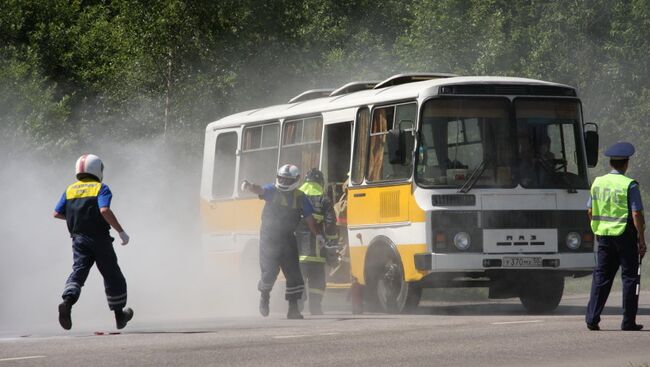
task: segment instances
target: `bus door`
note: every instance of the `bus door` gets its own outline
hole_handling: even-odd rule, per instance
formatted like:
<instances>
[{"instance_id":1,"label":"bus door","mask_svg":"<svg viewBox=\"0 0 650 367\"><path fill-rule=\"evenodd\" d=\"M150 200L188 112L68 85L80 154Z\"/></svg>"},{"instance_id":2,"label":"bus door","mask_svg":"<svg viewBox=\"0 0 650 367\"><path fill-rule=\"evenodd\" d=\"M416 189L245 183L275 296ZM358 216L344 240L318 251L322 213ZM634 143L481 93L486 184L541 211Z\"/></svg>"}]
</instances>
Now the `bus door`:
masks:
<instances>
[{"instance_id":1,"label":"bus door","mask_svg":"<svg viewBox=\"0 0 650 367\"><path fill-rule=\"evenodd\" d=\"M327 279L328 283L349 283L350 278L349 251L347 237L347 179L350 164L353 121L346 121L326 125L324 130L321 169L325 177L327 185L326 190L329 197L334 206L337 217L337 221L339 237L339 245L342 249L342 256L341 261L337 267L327 269Z\"/></svg>"}]
</instances>

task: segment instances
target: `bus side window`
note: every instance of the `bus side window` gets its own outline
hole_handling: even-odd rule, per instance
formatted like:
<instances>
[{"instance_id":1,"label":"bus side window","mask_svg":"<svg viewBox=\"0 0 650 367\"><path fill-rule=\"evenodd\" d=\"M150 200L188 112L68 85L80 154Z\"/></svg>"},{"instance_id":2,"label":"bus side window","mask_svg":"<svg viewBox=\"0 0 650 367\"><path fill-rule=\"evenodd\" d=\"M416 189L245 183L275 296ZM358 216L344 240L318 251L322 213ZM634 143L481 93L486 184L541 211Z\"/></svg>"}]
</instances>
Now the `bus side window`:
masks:
<instances>
[{"instance_id":1,"label":"bus side window","mask_svg":"<svg viewBox=\"0 0 650 367\"><path fill-rule=\"evenodd\" d=\"M213 174L212 197L217 198L230 197L233 193L236 162L237 136L237 132L228 132L219 134L216 140L215 155Z\"/></svg>"},{"instance_id":2,"label":"bus side window","mask_svg":"<svg viewBox=\"0 0 650 367\"><path fill-rule=\"evenodd\" d=\"M357 120L355 128L354 148L351 175L351 182L354 184L362 184L366 168L368 141L368 134L370 114L368 108L361 108L357 114Z\"/></svg>"},{"instance_id":3,"label":"bus side window","mask_svg":"<svg viewBox=\"0 0 650 367\"><path fill-rule=\"evenodd\" d=\"M274 182L276 173L278 153L279 131L279 123L271 123L267 124L245 128L243 132L242 145L242 151L240 159L239 183L244 179L261 185ZM244 193L240 192L240 195L249 195Z\"/></svg>"},{"instance_id":4,"label":"bus side window","mask_svg":"<svg viewBox=\"0 0 650 367\"><path fill-rule=\"evenodd\" d=\"M367 177L368 181L379 181L401 179L405 179L411 177L412 158L412 154L414 138L413 133L414 123L416 116L416 104L412 103L374 109L370 135L370 151L368 171ZM405 164L390 164L388 157L388 151L386 142L386 138L388 131L394 128L398 128L404 130L408 135L409 139L407 143L407 159Z\"/></svg>"},{"instance_id":5,"label":"bus side window","mask_svg":"<svg viewBox=\"0 0 650 367\"><path fill-rule=\"evenodd\" d=\"M294 120L286 120L283 126L282 143L280 157L280 166L287 164L292 164L298 166L303 175L313 168L319 168L322 130L322 117L319 116L310 118Z\"/></svg>"}]
</instances>

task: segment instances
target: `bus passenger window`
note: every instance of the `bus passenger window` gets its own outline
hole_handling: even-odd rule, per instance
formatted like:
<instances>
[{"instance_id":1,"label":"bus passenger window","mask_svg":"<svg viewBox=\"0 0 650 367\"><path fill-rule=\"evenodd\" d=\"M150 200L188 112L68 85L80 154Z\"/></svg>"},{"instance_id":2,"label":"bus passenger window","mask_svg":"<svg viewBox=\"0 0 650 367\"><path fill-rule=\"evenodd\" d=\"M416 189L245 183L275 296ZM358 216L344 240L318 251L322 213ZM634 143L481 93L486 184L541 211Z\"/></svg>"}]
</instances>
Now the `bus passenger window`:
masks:
<instances>
[{"instance_id":1,"label":"bus passenger window","mask_svg":"<svg viewBox=\"0 0 650 367\"><path fill-rule=\"evenodd\" d=\"M412 164L412 154L414 138L413 134L417 109L415 103L409 103L400 105L378 108L374 110L370 134L370 152L367 177L368 181L378 181L402 179L406 179L411 176ZM399 129L405 131L409 137L407 144L407 160L405 164L390 164L388 157L388 152L386 144L386 137L390 129Z\"/></svg>"},{"instance_id":2,"label":"bus passenger window","mask_svg":"<svg viewBox=\"0 0 650 367\"><path fill-rule=\"evenodd\" d=\"M240 159L240 163L239 182L245 179L258 184L265 184L274 182L276 173L277 165L279 133L279 123L265 124L244 129L243 133L242 148L242 153ZM245 194L240 191L240 195Z\"/></svg>"},{"instance_id":3,"label":"bus passenger window","mask_svg":"<svg viewBox=\"0 0 650 367\"><path fill-rule=\"evenodd\" d=\"M282 146L280 156L280 166L287 164L293 164L297 166L303 175L312 168L319 168L322 128L322 118L319 116L310 118L285 121L283 126L282 141Z\"/></svg>"},{"instance_id":4,"label":"bus passenger window","mask_svg":"<svg viewBox=\"0 0 650 367\"><path fill-rule=\"evenodd\" d=\"M233 132L219 134L216 140L214 165L213 170L213 176L212 195L214 198L225 197L230 197L233 192L236 161L237 137L237 133Z\"/></svg>"}]
</instances>

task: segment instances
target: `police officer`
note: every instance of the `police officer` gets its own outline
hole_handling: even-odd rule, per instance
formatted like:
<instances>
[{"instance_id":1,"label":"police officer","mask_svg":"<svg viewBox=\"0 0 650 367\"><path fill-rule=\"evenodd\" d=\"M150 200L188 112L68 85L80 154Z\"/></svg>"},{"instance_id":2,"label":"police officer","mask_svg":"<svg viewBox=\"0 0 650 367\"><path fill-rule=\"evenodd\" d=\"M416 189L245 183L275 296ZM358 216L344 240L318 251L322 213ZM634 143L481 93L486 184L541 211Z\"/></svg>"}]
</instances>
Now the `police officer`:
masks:
<instances>
[{"instance_id":1,"label":"police officer","mask_svg":"<svg viewBox=\"0 0 650 367\"><path fill-rule=\"evenodd\" d=\"M297 302L302 296L304 284L300 269L296 239L294 233L302 217L315 235L321 235L312 216L313 209L309 201L298 188L300 175L297 167L288 163L278 169L275 185L271 184L260 186L244 180L241 186L242 191L250 191L258 195L265 203L262 213L262 220L260 232L260 258L261 278L258 284L258 289L261 293L259 309L262 316L268 316L270 293L281 268L286 279L285 299L289 302L287 319L302 319Z\"/></svg>"},{"instance_id":2,"label":"police officer","mask_svg":"<svg viewBox=\"0 0 650 367\"><path fill-rule=\"evenodd\" d=\"M325 239L321 235L313 236L307 225L303 220L296 231L300 257L300 266L304 280L307 282L309 308L311 315L322 315L322 299L326 288L325 266L329 249L325 249ZM324 182L323 173L314 167L305 175L305 183L298 189L303 192L311 203L314 211L312 215L322 232L326 234L328 242L338 238L337 233L336 215L331 202L323 190Z\"/></svg>"},{"instance_id":3,"label":"police officer","mask_svg":"<svg viewBox=\"0 0 650 367\"><path fill-rule=\"evenodd\" d=\"M607 149L605 155L609 157L612 170L608 174L596 178L592 184L588 210L592 229L598 240L597 264L594 270L590 298L587 308L586 321L589 330L599 330L600 315L604 307L619 265L622 270L621 276L623 287L623 319L621 325L622 330L640 330L644 327L636 322L638 303L638 294L640 258L644 256L646 249L644 234L645 224L639 186L637 182L625 175L628 168L629 159L634 153L633 145L626 142L619 142Z\"/></svg>"},{"instance_id":4,"label":"police officer","mask_svg":"<svg viewBox=\"0 0 650 367\"><path fill-rule=\"evenodd\" d=\"M129 242L129 238L110 208L112 194L108 186L102 182L104 166L100 158L92 154L84 154L76 161L76 177L78 181L68 186L56 206L53 215L56 218L65 220L72 239L73 259L73 270L66 282L62 296L63 301L58 307L60 325L67 330L72 329L71 308L77 301L94 262L103 277L109 309L114 311L117 329L123 329L133 316L133 310L125 307L127 299L127 288L125 279L117 262L117 258L112 244L113 240L109 233L111 227L116 230L124 246Z\"/></svg>"}]
</instances>

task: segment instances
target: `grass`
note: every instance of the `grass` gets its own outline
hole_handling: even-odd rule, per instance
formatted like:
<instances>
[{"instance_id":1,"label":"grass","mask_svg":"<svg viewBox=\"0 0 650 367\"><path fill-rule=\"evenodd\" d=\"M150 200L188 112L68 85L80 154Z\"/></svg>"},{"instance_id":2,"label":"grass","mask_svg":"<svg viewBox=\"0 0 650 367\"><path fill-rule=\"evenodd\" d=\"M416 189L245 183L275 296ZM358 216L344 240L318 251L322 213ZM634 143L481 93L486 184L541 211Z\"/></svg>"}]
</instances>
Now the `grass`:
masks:
<instances>
[{"instance_id":1,"label":"grass","mask_svg":"<svg viewBox=\"0 0 650 367\"><path fill-rule=\"evenodd\" d=\"M580 294L589 293L592 280L592 275L579 278L565 278L565 294ZM641 291L650 291L650 266L645 264L642 266L641 279ZM620 269L618 271L612 287L612 291L621 291L621 282Z\"/></svg>"}]
</instances>

